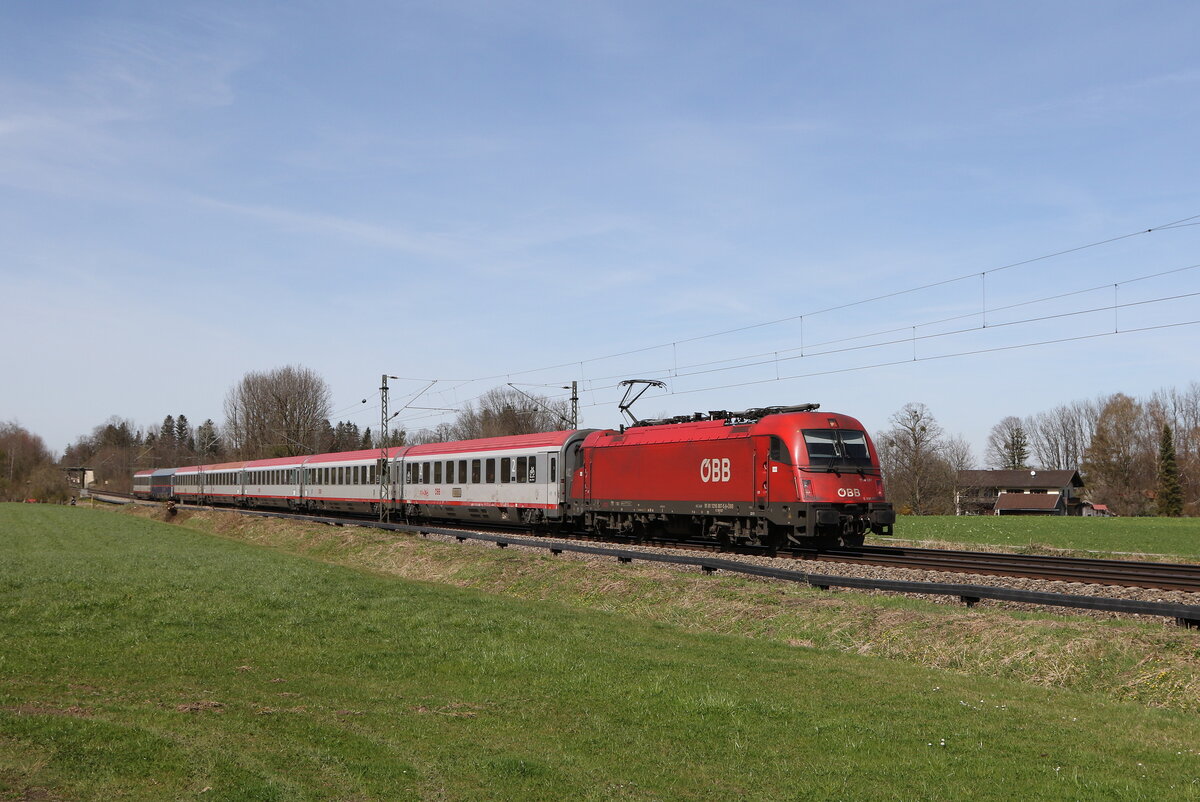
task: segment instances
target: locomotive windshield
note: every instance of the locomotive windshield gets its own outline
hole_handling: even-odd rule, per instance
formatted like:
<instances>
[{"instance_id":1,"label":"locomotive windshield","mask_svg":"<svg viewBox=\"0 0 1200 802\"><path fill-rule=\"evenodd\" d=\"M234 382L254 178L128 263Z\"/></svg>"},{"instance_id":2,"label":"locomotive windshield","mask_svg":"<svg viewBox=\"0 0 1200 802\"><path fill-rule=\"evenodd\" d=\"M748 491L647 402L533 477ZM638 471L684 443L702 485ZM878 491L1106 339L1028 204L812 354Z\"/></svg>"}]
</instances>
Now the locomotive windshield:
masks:
<instances>
[{"instance_id":1,"label":"locomotive windshield","mask_svg":"<svg viewBox=\"0 0 1200 802\"><path fill-rule=\"evenodd\" d=\"M865 432L860 431L831 429L802 430L811 468L825 468L829 470L840 470L857 471L863 469L873 469Z\"/></svg>"}]
</instances>

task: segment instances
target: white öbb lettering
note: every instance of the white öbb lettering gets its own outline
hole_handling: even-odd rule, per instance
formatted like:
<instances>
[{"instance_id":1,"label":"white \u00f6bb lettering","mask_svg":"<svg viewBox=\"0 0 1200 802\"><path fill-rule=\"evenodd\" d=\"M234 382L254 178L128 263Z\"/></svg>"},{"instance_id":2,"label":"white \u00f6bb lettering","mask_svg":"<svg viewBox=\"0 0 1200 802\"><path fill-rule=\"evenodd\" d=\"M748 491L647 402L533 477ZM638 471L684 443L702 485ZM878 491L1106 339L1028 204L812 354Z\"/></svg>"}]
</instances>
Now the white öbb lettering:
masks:
<instances>
[{"instance_id":1,"label":"white \u00f6bb lettering","mask_svg":"<svg viewBox=\"0 0 1200 802\"><path fill-rule=\"evenodd\" d=\"M702 459L700 466L700 474L702 482L729 482L731 469L729 458Z\"/></svg>"},{"instance_id":2,"label":"white \u00f6bb lettering","mask_svg":"<svg viewBox=\"0 0 1200 802\"><path fill-rule=\"evenodd\" d=\"M843 498L854 497L861 497L861 490L856 488L838 488L838 496Z\"/></svg>"}]
</instances>

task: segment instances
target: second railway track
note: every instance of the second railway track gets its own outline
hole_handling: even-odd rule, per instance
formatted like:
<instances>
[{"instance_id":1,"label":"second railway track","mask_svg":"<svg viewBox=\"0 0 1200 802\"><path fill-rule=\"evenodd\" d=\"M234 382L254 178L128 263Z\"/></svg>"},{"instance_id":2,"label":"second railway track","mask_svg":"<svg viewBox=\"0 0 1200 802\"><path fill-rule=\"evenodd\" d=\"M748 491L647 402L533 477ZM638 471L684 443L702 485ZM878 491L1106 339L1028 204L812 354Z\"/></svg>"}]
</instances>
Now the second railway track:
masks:
<instances>
[{"instance_id":1,"label":"second railway track","mask_svg":"<svg viewBox=\"0 0 1200 802\"><path fill-rule=\"evenodd\" d=\"M1200 592L1200 565L1141 561L1047 556L900 547L879 547L867 546L862 548L796 553L799 558L936 571L1121 586Z\"/></svg>"}]
</instances>

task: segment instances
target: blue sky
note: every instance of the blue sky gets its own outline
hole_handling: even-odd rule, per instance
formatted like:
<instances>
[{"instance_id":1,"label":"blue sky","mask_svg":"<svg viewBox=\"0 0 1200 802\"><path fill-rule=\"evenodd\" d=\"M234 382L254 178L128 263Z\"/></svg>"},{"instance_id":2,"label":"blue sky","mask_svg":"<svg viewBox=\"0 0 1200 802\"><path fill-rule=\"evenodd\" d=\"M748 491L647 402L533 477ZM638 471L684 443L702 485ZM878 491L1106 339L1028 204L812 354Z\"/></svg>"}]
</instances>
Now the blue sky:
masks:
<instances>
[{"instance_id":1,"label":"blue sky","mask_svg":"<svg viewBox=\"0 0 1200 802\"><path fill-rule=\"evenodd\" d=\"M392 408L436 378L416 405L452 408L506 380L534 392L581 380L585 426L615 426L619 378L660 377L670 390L648 394L636 409L644 416L813 401L860 418L875 432L906 402L918 400L977 449L997 420L1115 391L1138 395L1200 379L1200 326L1197 297L1161 299L1200 291L1200 261L1200 226L1179 226L1003 270L1006 265L1200 215L1198 5L1181 2L910 2L906 3L534 2L124 2L6 3L0 28L0 369L0 420L16 420L58 449L113 414L152 426L168 413L221 421L224 395L245 372L302 363L330 382L337 417L376 427L379 374L394 374ZM411 430L440 420L411 410L400 417ZM993 349L1086 337L1005 352Z\"/></svg>"}]
</instances>

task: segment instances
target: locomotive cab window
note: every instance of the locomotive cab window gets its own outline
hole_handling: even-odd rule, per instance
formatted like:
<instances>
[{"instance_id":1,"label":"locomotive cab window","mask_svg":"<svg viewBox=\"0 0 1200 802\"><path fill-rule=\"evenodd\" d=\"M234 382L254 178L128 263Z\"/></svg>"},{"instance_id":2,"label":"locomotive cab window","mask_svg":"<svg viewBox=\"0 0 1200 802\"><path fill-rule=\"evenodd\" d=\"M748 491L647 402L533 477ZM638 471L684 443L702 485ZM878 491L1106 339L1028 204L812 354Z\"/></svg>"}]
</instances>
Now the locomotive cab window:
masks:
<instances>
[{"instance_id":1,"label":"locomotive cab window","mask_svg":"<svg viewBox=\"0 0 1200 802\"><path fill-rule=\"evenodd\" d=\"M803 430L804 440L810 463L814 467L826 467L832 470L845 469L872 468L865 432L860 431L833 429Z\"/></svg>"}]
</instances>

